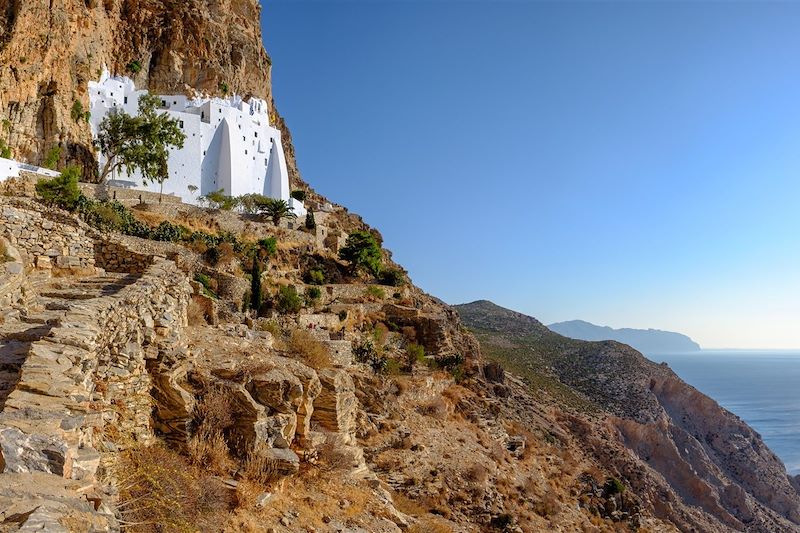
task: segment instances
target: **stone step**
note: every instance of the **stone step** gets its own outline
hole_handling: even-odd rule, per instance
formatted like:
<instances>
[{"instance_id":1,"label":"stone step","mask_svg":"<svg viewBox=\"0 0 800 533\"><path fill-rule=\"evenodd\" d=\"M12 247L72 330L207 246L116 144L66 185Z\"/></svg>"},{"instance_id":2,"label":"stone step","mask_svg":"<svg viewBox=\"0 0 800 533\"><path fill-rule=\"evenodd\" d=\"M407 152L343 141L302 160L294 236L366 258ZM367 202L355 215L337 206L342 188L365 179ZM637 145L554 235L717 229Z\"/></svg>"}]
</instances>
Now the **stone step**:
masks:
<instances>
[{"instance_id":1,"label":"stone step","mask_svg":"<svg viewBox=\"0 0 800 533\"><path fill-rule=\"evenodd\" d=\"M98 298L100 294L94 291L90 292L86 291L65 291L50 291L42 292L41 296L48 298L63 300L86 300Z\"/></svg>"},{"instance_id":2,"label":"stone step","mask_svg":"<svg viewBox=\"0 0 800 533\"><path fill-rule=\"evenodd\" d=\"M61 312L53 312L54 311L49 312L27 313L20 318L20 322L28 324L38 324L52 326L58 325L64 317L65 313Z\"/></svg>"},{"instance_id":3,"label":"stone step","mask_svg":"<svg viewBox=\"0 0 800 533\"><path fill-rule=\"evenodd\" d=\"M28 324L20 323L13 323L0 326L0 340L7 341L32 342L40 339L49 334L51 327L46 325L41 325L32 327Z\"/></svg>"}]
</instances>

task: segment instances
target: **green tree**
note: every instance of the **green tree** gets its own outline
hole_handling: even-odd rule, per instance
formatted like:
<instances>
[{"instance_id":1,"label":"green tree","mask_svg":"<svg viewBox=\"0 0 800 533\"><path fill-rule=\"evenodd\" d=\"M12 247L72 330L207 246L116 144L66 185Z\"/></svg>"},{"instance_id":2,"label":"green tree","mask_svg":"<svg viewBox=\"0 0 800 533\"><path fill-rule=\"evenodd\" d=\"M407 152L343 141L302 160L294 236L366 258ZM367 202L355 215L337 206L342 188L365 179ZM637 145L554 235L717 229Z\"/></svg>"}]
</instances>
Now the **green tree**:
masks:
<instances>
[{"instance_id":1,"label":"green tree","mask_svg":"<svg viewBox=\"0 0 800 533\"><path fill-rule=\"evenodd\" d=\"M309 210L307 213L305 221L305 225L306 229L310 230L314 230L316 228L316 224L313 211Z\"/></svg>"},{"instance_id":2,"label":"green tree","mask_svg":"<svg viewBox=\"0 0 800 533\"><path fill-rule=\"evenodd\" d=\"M306 198L306 192L302 190L293 190L291 193L291 198L295 199L301 202L304 202Z\"/></svg>"},{"instance_id":3,"label":"green tree","mask_svg":"<svg viewBox=\"0 0 800 533\"><path fill-rule=\"evenodd\" d=\"M62 152L61 146L55 145L48 151L44 159L43 158L42 166L52 170L56 170L61 157L61 150Z\"/></svg>"},{"instance_id":4,"label":"green tree","mask_svg":"<svg viewBox=\"0 0 800 533\"><path fill-rule=\"evenodd\" d=\"M280 224L280 220L284 218L296 218L296 214L285 200L268 198L264 197L259 203L258 210L262 215L270 219L276 227Z\"/></svg>"},{"instance_id":5,"label":"green tree","mask_svg":"<svg viewBox=\"0 0 800 533\"><path fill-rule=\"evenodd\" d=\"M163 192L163 184L169 176L168 163L169 148L182 148L185 138L178 121L167 114L158 111L159 99L152 95L142 95L139 100L139 114L134 117L122 111L112 112L101 122L96 143L101 152L106 156L106 162L100 174L100 179L103 183L114 170L122 168L129 174L138 169L145 182L158 182Z\"/></svg>"},{"instance_id":6,"label":"green tree","mask_svg":"<svg viewBox=\"0 0 800 533\"><path fill-rule=\"evenodd\" d=\"M6 143L3 139L0 139L0 157L7 159L11 159L12 157L12 153L11 149Z\"/></svg>"},{"instance_id":7,"label":"green tree","mask_svg":"<svg viewBox=\"0 0 800 533\"><path fill-rule=\"evenodd\" d=\"M60 175L50 179L42 179L37 182L35 186L36 192L47 205L56 205L65 209L72 211L76 209L82 196L78 184L81 172L79 168L74 166L68 166L62 171Z\"/></svg>"},{"instance_id":8,"label":"green tree","mask_svg":"<svg viewBox=\"0 0 800 533\"><path fill-rule=\"evenodd\" d=\"M339 257L343 260L350 262L352 267L356 272L364 270L375 276L379 276L381 271L382 253L377 241L373 235L367 231L357 231L350 234L347 239L345 245L339 252Z\"/></svg>"},{"instance_id":9,"label":"green tree","mask_svg":"<svg viewBox=\"0 0 800 533\"><path fill-rule=\"evenodd\" d=\"M222 188L220 190L211 192L202 197L201 200L207 202L212 209L220 209L226 211L231 210L238 206L240 202L239 198L228 196Z\"/></svg>"}]
</instances>

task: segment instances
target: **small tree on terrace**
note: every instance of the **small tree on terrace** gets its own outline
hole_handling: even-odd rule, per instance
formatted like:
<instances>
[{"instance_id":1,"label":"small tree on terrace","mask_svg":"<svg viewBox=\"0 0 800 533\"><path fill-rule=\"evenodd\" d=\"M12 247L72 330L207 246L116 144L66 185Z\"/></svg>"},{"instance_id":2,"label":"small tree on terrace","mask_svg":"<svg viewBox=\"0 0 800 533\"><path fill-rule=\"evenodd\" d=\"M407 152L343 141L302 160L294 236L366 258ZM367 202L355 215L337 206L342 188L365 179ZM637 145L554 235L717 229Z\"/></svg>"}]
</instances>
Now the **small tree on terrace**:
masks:
<instances>
[{"instance_id":1,"label":"small tree on terrace","mask_svg":"<svg viewBox=\"0 0 800 533\"><path fill-rule=\"evenodd\" d=\"M145 182L158 182L163 192L163 184L169 176L167 163L170 148L182 148L186 136L181 130L178 120L172 118L166 113L158 112L159 99L152 95L142 95L139 100L139 115L134 117L122 111L112 112L100 124L96 145L106 157L106 162L100 174L100 181L104 182L115 169L122 168L129 174L138 169Z\"/></svg>"},{"instance_id":2,"label":"small tree on terrace","mask_svg":"<svg viewBox=\"0 0 800 533\"><path fill-rule=\"evenodd\" d=\"M272 220L273 224L277 227L280 223L280 220L284 218L295 218L297 216L287 202L283 200L263 197L265 198L258 200L258 211L264 216Z\"/></svg>"},{"instance_id":3,"label":"small tree on terrace","mask_svg":"<svg viewBox=\"0 0 800 533\"><path fill-rule=\"evenodd\" d=\"M382 266L382 256L381 249L373 234L367 231L356 231L349 235L344 246L339 253L340 258L351 263L352 268L356 271L365 270L376 277L380 275Z\"/></svg>"}]
</instances>

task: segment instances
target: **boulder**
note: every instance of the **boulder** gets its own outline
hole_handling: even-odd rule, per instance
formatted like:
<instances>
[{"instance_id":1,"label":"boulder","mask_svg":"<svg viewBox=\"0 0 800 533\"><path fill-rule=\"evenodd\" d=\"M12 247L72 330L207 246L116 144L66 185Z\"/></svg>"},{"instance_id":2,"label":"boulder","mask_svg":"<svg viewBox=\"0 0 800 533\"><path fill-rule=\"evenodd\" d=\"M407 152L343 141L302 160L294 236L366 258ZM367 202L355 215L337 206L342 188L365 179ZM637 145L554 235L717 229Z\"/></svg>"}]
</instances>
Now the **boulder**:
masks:
<instances>
[{"instance_id":1,"label":"boulder","mask_svg":"<svg viewBox=\"0 0 800 533\"><path fill-rule=\"evenodd\" d=\"M339 369L325 369L320 372L319 376L322 387L321 393L314 402L314 412L312 416L312 420L328 431L339 433L344 437L347 444L355 444L355 435L357 412L357 400L355 394L355 387L352 379L346 371Z\"/></svg>"}]
</instances>

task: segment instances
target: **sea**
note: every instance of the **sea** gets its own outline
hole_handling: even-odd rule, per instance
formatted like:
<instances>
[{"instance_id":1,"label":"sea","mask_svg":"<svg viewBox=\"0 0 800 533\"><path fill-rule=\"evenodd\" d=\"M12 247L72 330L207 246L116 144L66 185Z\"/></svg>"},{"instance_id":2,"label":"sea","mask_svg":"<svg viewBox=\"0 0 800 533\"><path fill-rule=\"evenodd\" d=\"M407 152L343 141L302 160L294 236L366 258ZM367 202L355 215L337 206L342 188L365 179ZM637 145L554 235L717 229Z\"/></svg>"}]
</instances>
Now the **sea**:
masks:
<instances>
[{"instance_id":1,"label":"sea","mask_svg":"<svg viewBox=\"0 0 800 533\"><path fill-rule=\"evenodd\" d=\"M800 474L800 351L712 350L674 354L652 354L646 356L657 363L666 362L678 376L741 418L760 434L768 446L781 458L790 474L795 475Z\"/></svg>"}]
</instances>

